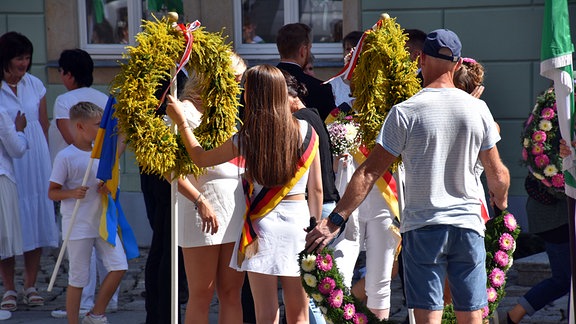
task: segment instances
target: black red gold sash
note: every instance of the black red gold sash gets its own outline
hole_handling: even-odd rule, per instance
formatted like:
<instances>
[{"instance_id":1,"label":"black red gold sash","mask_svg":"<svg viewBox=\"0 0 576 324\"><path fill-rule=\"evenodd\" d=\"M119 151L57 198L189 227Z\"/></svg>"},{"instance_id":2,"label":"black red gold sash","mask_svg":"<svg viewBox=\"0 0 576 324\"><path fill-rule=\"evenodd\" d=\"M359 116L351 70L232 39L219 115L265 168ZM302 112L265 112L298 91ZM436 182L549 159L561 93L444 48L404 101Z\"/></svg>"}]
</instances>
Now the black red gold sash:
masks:
<instances>
[{"instance_id":1,"label":"black red gold sash","mask_svg":"<svg viewBox=\"0 0 576 324\"><path fill-rule=\"evenodd\" d=\"M392 173L388 169L381 178L377 180L375 184L379 190L383 198L388 205L392 214L399 219L400 219L399 205L398 202L397 185ZM351 154L358 165L362 164L366 159L370 152L363 143L358 149L351 153Z\"/></svg>"},{"instance_id":2,"label":"black red gold sash","mask_svg":"<svg viewBox=\"0 0 576 324\"><path fill-rule=\"evenodd\" d=\"M258 249L257 235L253 226L254 221L266 215L277 206L284 197L288 194L309 168L317 152L318 142L316 133L309 124L302 146L301 155L298 161L298 166L295 176L286 185L269 188L265 187L251 200L254 187L251 182L243 178L243 184L246 201L246 208L240 241L237 262L239 268L246 257L250 257L256 253Z\"/></svg>"}]
</instances>

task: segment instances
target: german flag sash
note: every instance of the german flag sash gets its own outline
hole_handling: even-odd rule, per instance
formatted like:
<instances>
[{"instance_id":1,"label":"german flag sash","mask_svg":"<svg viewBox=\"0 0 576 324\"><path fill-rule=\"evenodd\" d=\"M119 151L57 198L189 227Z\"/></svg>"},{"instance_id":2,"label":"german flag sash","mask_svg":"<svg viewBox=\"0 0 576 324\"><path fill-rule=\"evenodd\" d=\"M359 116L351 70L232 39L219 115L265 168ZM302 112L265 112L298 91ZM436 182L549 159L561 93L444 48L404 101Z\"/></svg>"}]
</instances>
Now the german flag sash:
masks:
<instances>
[{"instance_id":1,"label":"german flag sash","mask_svg":"<svg viewBox=\"0 0 576 324\"><path fill-rule=\"evenodd\" d=\"M400 219L396 180L394 179L393 175L390 171L386 171L384 175L376 181L376 186L380 191L383 198L389 206L392 213L396 218ZM358 165L362 164L366 159L370 152L363 143L358 149L350 153ZM339 108L336 108L326 117L325 124L329 125L334 122L339 112Z\"/></svg>"},{"instance_id":2,"label":"german flag sash","mask_svg":"<svg viewBox=\"0 0 576 324\"><path fill-rule=\"evenodd\" d=\"M253 222L258 219L265 216L276 207L302 177L311 165L317 152L318 143L317 136L312 127L308 124L307 132L302 145L301 155L298 161L298 167L295 175L286 185L269 188L265 187L251 200L254 188L253 184L244 178L242 179L246 202L246 208L240 241L237 262L238 266L240 267L244 259L253 256L258 250L258 238L253 226Z\"/></svg>"},{"instance_id":3,"label":"german flag sash","mask_svg":"<svg viewBox=\"0 0 576 324\"><path fill-rule=\"evenodd\" d=\"M392 173L388 170L375 183L380 191L383 198L389 206L391 212L396 218L400 219L400 218L397 189L397 185ZM363 143L358 149L351 153L351 154L358 165L362 164L366 159L370 153L370 152Z\"/></svg>"}]
</instances>

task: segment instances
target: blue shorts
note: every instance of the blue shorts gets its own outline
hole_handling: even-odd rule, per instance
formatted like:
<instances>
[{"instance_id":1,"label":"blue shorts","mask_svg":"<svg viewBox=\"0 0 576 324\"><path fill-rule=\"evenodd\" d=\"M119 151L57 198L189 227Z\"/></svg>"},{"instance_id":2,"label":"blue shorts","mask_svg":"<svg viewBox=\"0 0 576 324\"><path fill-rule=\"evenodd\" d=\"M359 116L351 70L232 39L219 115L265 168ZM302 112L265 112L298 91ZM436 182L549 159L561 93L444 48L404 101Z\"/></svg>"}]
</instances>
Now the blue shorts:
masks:
<instances>
[{"instance_id":1,"label":"blue shorts","mask_svg":"<svg viewBox=\"0 0 576 324\"><path fill-rule=\"evenodd\" d=\"M402 253L404 265L405 289L408 308L431 310L442 310L444 305L443 296L443 291L446 275L448 278L455 311L472 311L482 309L487 303L486 283L487 279L485 264L486 255L483 237L473 230L460 228L448 225L431 225L403 233L403 248Z\"/></svg>"}]
</instances>

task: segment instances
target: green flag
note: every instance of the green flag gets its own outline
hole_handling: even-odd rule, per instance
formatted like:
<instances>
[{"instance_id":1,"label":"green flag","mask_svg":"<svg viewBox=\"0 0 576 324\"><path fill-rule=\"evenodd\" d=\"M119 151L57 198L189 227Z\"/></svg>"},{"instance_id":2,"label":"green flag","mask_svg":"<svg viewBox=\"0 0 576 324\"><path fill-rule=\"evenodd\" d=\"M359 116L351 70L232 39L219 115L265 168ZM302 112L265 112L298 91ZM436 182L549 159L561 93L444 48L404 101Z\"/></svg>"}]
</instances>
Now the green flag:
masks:
<instances>
[{"instance_id":1,"label":"green flag","mask_svg":"<svg viewBox=\"0 0 576 324\"><path fill-rule=\"evenodd\" d=\"M556 102L560 129L562 137L569 143L573 140L574 132L574 84L572 62L572 54L574 50L570 34L569 16L567 0L546 0L543 27L541 50L541 57L540 74L545 77L554 81L554 87L556 95ZM569 197L576 198L576 166L574 156L564 159L563 164L565 183L565 189L566 193Z\"/></svg>"},{"instance_id":2,"label":"green flag","mask_svg":"<svg viewBox=\"0 0 576 324\"><path fill-rule=\"evenodd\" d=\"M148 10L153 11L160 11L164 9L168 10L166 11L171 11L176 12L180 14L183 14L183 4L182 0L148 0Z\"/></svg>"}]
</instances>

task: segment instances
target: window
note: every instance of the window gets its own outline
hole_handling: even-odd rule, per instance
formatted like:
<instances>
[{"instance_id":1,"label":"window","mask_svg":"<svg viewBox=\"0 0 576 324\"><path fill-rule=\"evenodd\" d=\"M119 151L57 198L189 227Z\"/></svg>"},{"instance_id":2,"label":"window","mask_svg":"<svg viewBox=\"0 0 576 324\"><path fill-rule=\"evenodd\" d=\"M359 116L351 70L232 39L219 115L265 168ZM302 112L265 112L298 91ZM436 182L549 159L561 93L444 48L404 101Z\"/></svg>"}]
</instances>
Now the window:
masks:
<instances>
[{"instance_id":1,"label":"window","mask_svg":"<svg viewBox=\"0 0 576 324\"><path fill-rule=\"evenodd\" d=\"M312 51L316 58L342 58L342 0L239 0L234 2L235 30L235 49L239 54L248 59L278 59L277 49L275 43L277 30L285 24L299 22L309 25L312 29L313 46Z\"/></svg>"},{"instance_id":2,"label":"window","mask_svg":"<svg viewBox=\"0 0 576 324\"><path fill-rule=\"evenodd\" d=\"M183 12L182 7L182 0L144 0L140 1L130 0L78 0L80 32L80 47L93 55L103 58L119 58L125 51L125 45L135 45L135 36L140 30L141 23L142 19L153 19L152 15L159 18L169 11Z\"/></svg>"}]
</instances>

